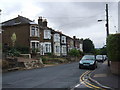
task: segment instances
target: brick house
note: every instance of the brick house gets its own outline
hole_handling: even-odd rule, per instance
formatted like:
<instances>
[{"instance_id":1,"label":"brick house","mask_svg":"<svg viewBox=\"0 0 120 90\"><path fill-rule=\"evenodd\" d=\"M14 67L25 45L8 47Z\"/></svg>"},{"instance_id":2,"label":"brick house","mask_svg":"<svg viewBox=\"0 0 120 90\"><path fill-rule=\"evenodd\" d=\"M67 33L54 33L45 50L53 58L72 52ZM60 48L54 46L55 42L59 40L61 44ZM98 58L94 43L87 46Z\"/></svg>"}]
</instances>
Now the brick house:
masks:
<instances>
[{"instance_id":1,"label":"brick house","mask_svg":"<svg viewBox=\"0 0 120 90\"><path fill-rule=\"evenodd\" d=\"M82 46L83 42L83 40L78 38L75 37L77 36L73 36L74 45L74 49L75 47L78 51L79 50L83 52Z\"/></svg>"},{"instance_id":2,"label":"brick house","mask_svg":"<svg viewBox=\"0 0 120 90\"><path fill-rule=\"evenodd\" d=\"M42 17L39 17L38 22L38 24L40 32L40 51L41 49L40 53L41 55L45 55L49 53L52 53L53 51L53 38L52 34L54 33L54 30L48 27L47 24L47 20L46 19L42 19Z\"/></svg>"},{"instance_id":3,"label":"brick house","mask_svg":"<svg viewBox=\"0 0 120 90\"><path fill-rule=\"evenodd\" d=\"M72 49L74 48L74 42L73 38L72 38L68 36L66 36L67 38L67 52L68 52Z\"/></svg>"},{"instance_id":4,"label":"brick house","mask_svg":"<svg viewBox=\"0 0 120 90\"><path fill-rule=\"evenodd\" d=\"M33 21L28 19L28 18L21 16L17 15L19 16L15 18L2 23L2 28L4 31L2 33L3 46L6 45L12 47L12 43L11 38L12 34L15 33L17 38L15 45L17 47L27 47L32 51L37 49L40 54L43 55L48 55L46 54L51 53L57 56L66 56L68 53L70 49L75 48L82 51L82 41L80 39L72 38L62 33L63 32L56 31L53 29L48 27L47 24L48 23L46 19L44 19L41 17L38 18L38 24L37 24Z\"/></svg>"},{"instance_id":5,"label":"brick house","mask_svg":"<svg viewBox=\"0 0 120 90\"><path fill-rule=\"evenodd\" d=\"M65 43L66 45L66 40L64 42L64 39L66 39L65 37L61 32L53 30L53 29L48 27L47 24L47 20L46 19L42 19L42 17L39 17L38 22L40 33L40 38L41 36L40 41L41 55L45 55L46 54L51 53L57 56L66 55L68 54L66 54L66 50L65 47L66 49ZM62 37L62 42L61 40ZM60 49L62 48L62 50ZM64 51L63 49L64 47ZM62 44L62 47L61 46Z\"/></svg>"},{"instance_id":6,"label":"brick house","mask_svg":"<svg viewBox=\"0 0 120 90\"><path fill-rule=\"evenodd\" d=\"M9 45L7 46L12 47L12 43L11 38L12 34L15 33L17 38L15 43L15 47L28 47L29 49L33 49L37 48L35 49L39 48L39 46L40 38L38 25L33 21L28 19L28 18L20 16L19 14L18 17L15 18L2 23L2 30L3 28L2 37L2 43L4 48L4 45Z\"/></svg>"}]
</instances>

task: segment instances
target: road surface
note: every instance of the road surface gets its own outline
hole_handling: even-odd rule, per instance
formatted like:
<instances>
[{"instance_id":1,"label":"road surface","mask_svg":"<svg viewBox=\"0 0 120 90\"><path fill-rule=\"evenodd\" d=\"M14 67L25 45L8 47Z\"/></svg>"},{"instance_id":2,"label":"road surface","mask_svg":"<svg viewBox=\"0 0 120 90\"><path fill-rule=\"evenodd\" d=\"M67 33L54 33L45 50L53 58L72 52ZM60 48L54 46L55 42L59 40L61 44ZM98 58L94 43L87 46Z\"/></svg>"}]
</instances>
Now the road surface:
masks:
<instances>
[{"instance_id":1,"label":"road surface","mask_svg":"<svg viewBox=\"0 0 120 90\"><path fill-rule=\"evenodd\" d=\"M86 69L79 69L78 66L78 62L75 62L73 63L60 65L56 66L52 66L43 68L30 70L18 71L13 72L3 73L2 80L3 80L2 82L3 88L69 88L69 89L73 87L79 83L80 83L79 80L80 80L80 76L88 70ZM78 87L81 88L89 88L83 85Z\"/></svg>"},{"instance_id":2,"label":"road surface","mask_svg":"<svg viewBox=\"0 0 120 90\"><path fill-rule=\"evenodd\" d=\"M86 71L86 69L78 69L78 62L75 63L67 64L55 66L42 68L40 69L27 70L23 71L18 71L14 72L4 73L2 78L3 82L2 85L3 83L3 88L70 88L76 84L79 83L79 79L80 75Z\"/></svg>"}]
</instances>

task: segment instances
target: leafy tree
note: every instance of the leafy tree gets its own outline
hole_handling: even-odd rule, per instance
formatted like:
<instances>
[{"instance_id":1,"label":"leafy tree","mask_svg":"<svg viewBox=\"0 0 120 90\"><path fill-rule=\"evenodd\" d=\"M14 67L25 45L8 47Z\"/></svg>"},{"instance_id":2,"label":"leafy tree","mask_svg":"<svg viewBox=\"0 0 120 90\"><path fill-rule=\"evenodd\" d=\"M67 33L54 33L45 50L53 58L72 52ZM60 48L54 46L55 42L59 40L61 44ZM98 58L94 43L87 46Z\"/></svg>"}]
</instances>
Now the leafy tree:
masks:
<instances>
[{"instance_id":1,"label":"leafy tree","mask_svg":"<svg viewBox=\"0 0 120 90\"><path fill-rule=\"evenodd\" d=\"M67 53L71 56L78 57L82 55L82 52L76 49L72 49Z\"/></svg>"},{"instance_id":2,"label":"leafy tree","mask_svg":"<svg viewBox=\"0 0 120 90\"><path fill-rule=\"evenodd\" d=\"M16 39L16 34L14 32L11 37L13 47L14 47Z\"/></svg>"},{"instance_id":3,"label":"leafy tree","mask_svg":"<svg viewBox=\"0 0 120 90\"><path fill-rule=\"evenodd\" d=\"M83 49L84 53L94 53L94 49L95 49L93 42L88 38L88 39L83 40Z\"/></svg>"},{"instance_id":4,"label":"leafy tree","mask_svg":"<svg viewBox=\"0 0 120 90\"><path fill-rule=\"evenodd\" d=\"M94 52L94 54L97 55L101 54L100 53L100 49L96 49L95 47Z\"/></svg>"},{"instance_id":5,"label":"leafy tree","mask_svg":"<svg viewBox=\"0 0 120 90\"><path fill-rule=\"evenodd\" d=\"M100 53L102 55L107 55L107 50L106 46L103 46L100 50L99 54Z\"/></svg>"},{"instance_id":6,"label":"leafy tree","mask_svg":"<svg viewBox=\"0 0 120 90\"><path fill-rule=\"evenodd\" d=\"M15 49L15 43L17 38L15 33L13 33L11 37L12 42L12 46L14 46L9 50L7 51L7 55L14 57L15 56L19 56L20 54L20 52Z\"/></svg>"}]
</instances>

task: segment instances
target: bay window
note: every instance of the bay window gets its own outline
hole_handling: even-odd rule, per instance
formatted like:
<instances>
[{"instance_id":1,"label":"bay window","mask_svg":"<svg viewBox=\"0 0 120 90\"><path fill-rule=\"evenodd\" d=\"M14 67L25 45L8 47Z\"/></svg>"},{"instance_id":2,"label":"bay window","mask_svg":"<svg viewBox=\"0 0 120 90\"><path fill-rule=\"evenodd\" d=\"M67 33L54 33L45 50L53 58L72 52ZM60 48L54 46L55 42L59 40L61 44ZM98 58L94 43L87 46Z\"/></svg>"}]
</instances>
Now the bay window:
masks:
<instances>
[{"instance_id":1,"label":"bay window","mask_svg":"<svg viewBox=\"0 0 120 90\"><path fill-rule=\"evenodd\" d=\"M49 42L45 42L44 45L44 52L47 53L51 53L51 43Z\"/></svg>"},{"instance_id":2,"label":"bay window","mask_svg":"<svg viewBox=\"0 0 120 90\"><path fill-rule=\"evenodd\" d=\"M39 41L33 40L30 42L30 45L31 49L39 49Z\"/></svg>"}]
</instances>

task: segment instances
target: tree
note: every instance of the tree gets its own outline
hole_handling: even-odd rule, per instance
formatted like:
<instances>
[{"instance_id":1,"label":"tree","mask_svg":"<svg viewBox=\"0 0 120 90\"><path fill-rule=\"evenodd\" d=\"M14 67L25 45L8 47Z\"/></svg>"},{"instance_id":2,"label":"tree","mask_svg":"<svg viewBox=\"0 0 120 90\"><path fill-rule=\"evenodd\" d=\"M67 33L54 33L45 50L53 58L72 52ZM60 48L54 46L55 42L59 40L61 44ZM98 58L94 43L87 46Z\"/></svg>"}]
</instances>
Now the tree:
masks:
<instances>
[{"instance_id":1,"label":"tree","mask_svg":"<svg viewBox=\"0 0 120 90\"><path fill-rule=\"evenodd\" d=\"M16 39L16 34L14 32L11 37L12 42L12 46L13 46L8 52L8 55L14 57L15 56L19 56L20 54L20 52L15 49L14 45L15 47L15 42L17 38Z\"/></svg>"},{"instance_id":2,"label":"tree","mask_svg":"<svg viewBox=\"0 0 120 90\"><path fill-rule=\"evenodd\" d=\"M71 56L78 57L82 55L82 52L76 49L72 49L67 53Z\"/></svg>"},{"instance_id":3,"label":"tree","mask_svg":"<svg viewBox=\"0 0 120 90\"><path fill-rule=\"evenodd\" d=\"M100 54L103 55L107 55L107 50L106 46L103 46L100 50Z\"/></svg>"},{"instance_id":4,"label":"tree","mask_svg":"<svg viewBox=\"0 0 120 90\"><path fill-rule=\"evenodd\" d=\"M93 53L95 48L93 43L89 38L84 40L83 41L83 49L84 53Z\"/></svg>"},{"instance_id":5,"label":"tree","mask_svg":"<svg viewBox=\"0 0 120 90\"><path fill-rule=\"evenodd\" d=\"M12 43L13 48L14 47L16 39L16 34L14 32L11 37Z\"/></svg>"}]
</instances>

